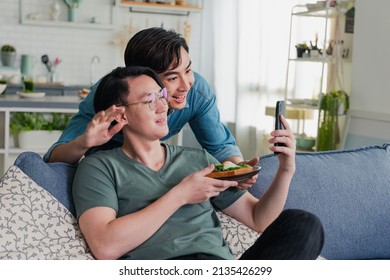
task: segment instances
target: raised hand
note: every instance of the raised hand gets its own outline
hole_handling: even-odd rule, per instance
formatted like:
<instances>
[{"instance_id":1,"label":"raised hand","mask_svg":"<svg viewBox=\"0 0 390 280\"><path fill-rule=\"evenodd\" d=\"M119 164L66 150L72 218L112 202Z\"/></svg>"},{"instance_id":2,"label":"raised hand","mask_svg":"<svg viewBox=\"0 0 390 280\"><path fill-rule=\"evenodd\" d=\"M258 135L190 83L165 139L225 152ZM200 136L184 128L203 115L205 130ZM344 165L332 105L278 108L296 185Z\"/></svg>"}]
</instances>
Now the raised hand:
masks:
<instances>
[{"instance_id":1,"label":"raised hand","mask_svg":"<svg viewBox=\"0 0 390 280\"><path fill-rule=\"evenodd\" d=\"M97 113L88 125L83 135L81 135L80 143L84 148L89 148L101 145L106 143L117 133L121 130L124 124L120 122L111 127L112 122L119 116L124 113L125 108L121 106L120 107L113 105L106 110Z\"/></svg>"}]
</instances>

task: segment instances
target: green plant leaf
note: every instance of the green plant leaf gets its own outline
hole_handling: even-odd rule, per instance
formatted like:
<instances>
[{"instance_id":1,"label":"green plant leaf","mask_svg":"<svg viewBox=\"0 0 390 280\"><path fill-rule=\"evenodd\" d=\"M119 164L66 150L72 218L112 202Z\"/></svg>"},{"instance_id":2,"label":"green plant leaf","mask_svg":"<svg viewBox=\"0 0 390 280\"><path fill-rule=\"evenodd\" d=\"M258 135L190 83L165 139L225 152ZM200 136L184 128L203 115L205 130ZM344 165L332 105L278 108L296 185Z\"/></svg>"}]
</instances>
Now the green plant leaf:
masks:
<instances>
[{"instance_id":1,"label":"green plant leaf","mask_svg":"<svg viewBox=\"0 0 390 280\"><path fill-rule=\"evenodd\" d=\"M57 130L64 130L69 123L72 116L71 114L63 113L48 113L26 112L16 112L12 113L10 121L10 130L12 134L17 134L21 131L42 130L50 130L48 131Z\"/></svg>"}]
</instances>

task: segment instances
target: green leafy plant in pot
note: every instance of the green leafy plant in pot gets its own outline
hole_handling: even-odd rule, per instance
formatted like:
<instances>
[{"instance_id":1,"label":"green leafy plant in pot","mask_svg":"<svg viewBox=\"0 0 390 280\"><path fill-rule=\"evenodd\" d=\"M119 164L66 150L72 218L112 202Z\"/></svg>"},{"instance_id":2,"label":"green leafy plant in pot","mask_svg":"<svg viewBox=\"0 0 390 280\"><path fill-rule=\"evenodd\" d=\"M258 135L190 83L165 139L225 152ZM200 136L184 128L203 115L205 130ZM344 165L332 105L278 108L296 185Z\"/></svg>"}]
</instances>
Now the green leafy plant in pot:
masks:
<instances>
[{"instance_id":1,"label":"green leafy plant in pot","mask_svg":"<svg viewBox=\"0 0 390 280\"><path fill-rule=\"evenodd\" d=\"M336 90L327 93L322 96L320 102L320 106L318 126L318 132L316 144L316 150L319 151L335 150L338 143L340 143L339 116L344 115L348 112L349 106L349 97L345 91L340 90Z\"/></svg>"},{"instance_id":2,"label":"green leafy plant in pot","mask_svg":"<svg viewBox=\"0 0 390 280\"><path fill-rule=\"evenodd\" d=\"M16 59L16 50L14 46L8 44L1 46L1 61L3 66L9 66L13 67L15 63Z\"/></svg>"},{"instance_id":3,"label":"green leafy plant in pot","mask_svg":"<svg viewBox=\"0 0 390 280\"><path fill-rule=\"evenodd\" d=\"M68 124L72 116L71 114L63 113L48 113L26 112L16 112L11 114L10 125L10 130L18 144L19 148L29 149L40 148L45 149L47 148L58 139L62 132ZM43 141L47 139L47 143Z\"/></svg>"},{"instance_id":4,"label":"green leafy plant in pot","mask_svg":"<svg viewBox=\"0 0 390 280\"><path fill-rule=\"evenodd\" d=\"M303 53L304 54L310 51L310 50L307 44L305 43L301 43L296 45L295 46L295 47L297 51L297 57L299 58L303 57Z\"/></svg>"}]
</instances>

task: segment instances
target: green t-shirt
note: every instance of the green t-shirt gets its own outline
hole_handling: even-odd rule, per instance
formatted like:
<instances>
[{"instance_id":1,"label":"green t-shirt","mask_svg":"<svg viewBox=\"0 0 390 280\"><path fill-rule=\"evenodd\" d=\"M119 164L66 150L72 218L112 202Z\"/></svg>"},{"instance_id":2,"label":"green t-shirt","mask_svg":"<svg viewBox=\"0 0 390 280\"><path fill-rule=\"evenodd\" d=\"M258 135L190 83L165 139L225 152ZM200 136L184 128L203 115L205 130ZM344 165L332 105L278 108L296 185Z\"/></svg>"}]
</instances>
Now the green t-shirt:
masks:
<instances>
[{"instance_id":1,"label":"green t-shirt","mask_svg":"<svg viewBox=\"0 0 390 280\"><path fill-rule=\"evenodd\" d=\"M204 150L164 144L166 146L167 154L165 164L159 171L155 171L136 161L126 156L120 147L110 151L102 151L84 158L80 163L73 182L73 196L78 217L85 211L91 208L101 206L110 207L117 211L117 218L144 208L159 198L180 182L183 178L206 167L212 163L219 162ZM235 259L221 233L221 226L218 218L215 213L214 209L221 210L229 206L246 192L232 187L206 202L196 204L184 205L173 214L160 228L157 232L138 247L124 255L120 259L166 259L194 253L207 253L227 259Z\"/></svg>"}]
</instances>

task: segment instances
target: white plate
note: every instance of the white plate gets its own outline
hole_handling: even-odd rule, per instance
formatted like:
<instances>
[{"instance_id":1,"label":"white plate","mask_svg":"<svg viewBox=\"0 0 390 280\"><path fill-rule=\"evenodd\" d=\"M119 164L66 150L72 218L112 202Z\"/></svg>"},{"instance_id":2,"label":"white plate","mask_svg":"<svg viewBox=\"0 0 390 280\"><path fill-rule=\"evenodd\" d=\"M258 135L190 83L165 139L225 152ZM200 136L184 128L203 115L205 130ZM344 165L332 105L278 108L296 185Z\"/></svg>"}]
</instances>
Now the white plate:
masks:
<instances>
[{"instance_id":1,"label":"white plate","mask_svg":"<svg viewBox=\"0 0 390 280\"><path fill-rule=\"evenodd\" d=\"M43 92L32 92L28 93L24 92L17 92L17 96L18 95L23 98L40 98L45 96L45 93Z\"/></svg>"}]
</instances>

